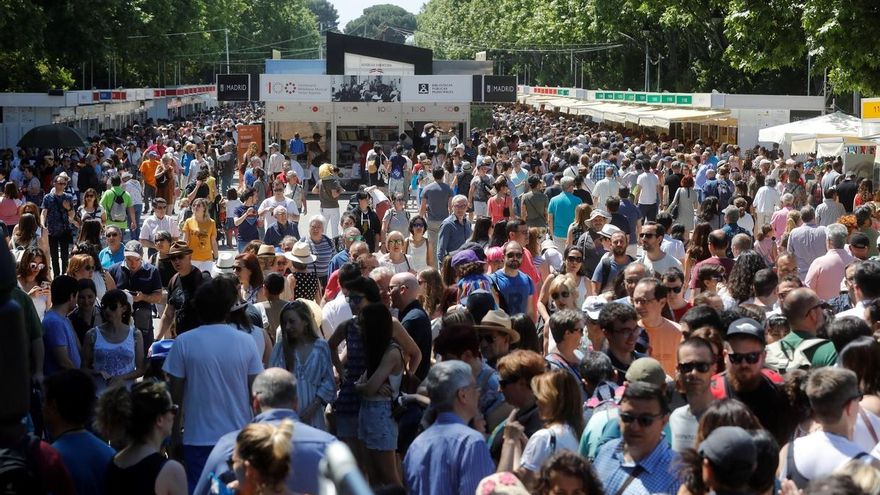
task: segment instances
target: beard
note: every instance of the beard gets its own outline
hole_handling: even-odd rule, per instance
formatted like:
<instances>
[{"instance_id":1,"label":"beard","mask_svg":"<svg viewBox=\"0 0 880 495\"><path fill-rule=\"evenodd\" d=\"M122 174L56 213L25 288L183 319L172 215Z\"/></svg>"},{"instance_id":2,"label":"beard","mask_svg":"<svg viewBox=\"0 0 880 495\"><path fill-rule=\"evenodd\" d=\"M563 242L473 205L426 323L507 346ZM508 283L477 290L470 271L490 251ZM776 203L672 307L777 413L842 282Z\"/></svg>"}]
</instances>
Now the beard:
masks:
<instances>
[{"instance_id":1,"label":"beard","mask_svg":"<svg viewBox=\"0 0 880 495\"><path fill-rule=\"evenodd\" d=\"M626 252L626 247L613 247L612 245L611 251L614 256L623 256Z\"/></svg>"},{"instance_id":2,"label":"beard","mask_svg":"<svg viewBox=\"0 0 880 495\"><path fill-rule=\"evenodd\" d=\"M761 381L761 372L759 371L749 378L739 376L731 370L728 369L727 377L731 387L734 391L738 392L742 391L749 392L757 389Z\"/></svg>"},{"instance_id":3,"label":"beard","mask_svg":"<svg viewBox=\"0 0 880 495\"><path fill-rule=\"evenodd\" d=\"M520 268L522 262L518 261L514 260L515 261L507 261L505 264L505 268L512 270L516 270Z\"/></svg>"}]
</instances>

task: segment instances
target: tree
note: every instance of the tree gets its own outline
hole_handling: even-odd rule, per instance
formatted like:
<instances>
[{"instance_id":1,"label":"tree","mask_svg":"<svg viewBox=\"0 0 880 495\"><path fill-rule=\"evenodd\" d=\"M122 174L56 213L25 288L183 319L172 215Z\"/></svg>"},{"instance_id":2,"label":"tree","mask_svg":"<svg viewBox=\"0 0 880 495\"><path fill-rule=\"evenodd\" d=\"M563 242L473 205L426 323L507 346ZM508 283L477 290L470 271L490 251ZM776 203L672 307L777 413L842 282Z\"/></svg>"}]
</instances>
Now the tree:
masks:
<instances>
[{"instance_id":1,"label":"tree","mask_svg":"<svg viewBox=\"0 0 880 495\"><path fill-rule=\"evenodd\" d=\"M321 28L325 30L336 31L338 30L338 13L335 7L327 0L310 0L308 7L309 9L315 17Z\"/></svg>"},{"instance_id":2,"label":"tree","mask_svg":"<svg viewBox=\"0 0 880 495\"><path fill-rule=\"evenodd\" d=\"M398 6L389 4L381 4L366 8L361 16L349 22L345 27L345 34L399 43L403 43L407 36L394 28L408 31L415 31L417 23L415 15Z\"/></svg>"}]
</instances>

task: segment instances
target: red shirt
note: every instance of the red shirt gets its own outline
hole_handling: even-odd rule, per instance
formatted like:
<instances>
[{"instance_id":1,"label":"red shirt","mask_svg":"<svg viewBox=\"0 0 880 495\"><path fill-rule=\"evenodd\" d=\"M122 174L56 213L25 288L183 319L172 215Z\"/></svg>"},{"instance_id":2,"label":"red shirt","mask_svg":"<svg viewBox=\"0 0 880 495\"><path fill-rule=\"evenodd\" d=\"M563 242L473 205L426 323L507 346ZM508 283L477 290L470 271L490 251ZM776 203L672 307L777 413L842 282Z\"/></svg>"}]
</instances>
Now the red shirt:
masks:
<instances>
[{"instance_id":1,"label":"red shirt","mask_svg":"<svg viewBox=\"0 0 880 495\"><path fill-rule=\"evenodd\" d=\"M691 279L689 285L691 290L698 288L705 291L705 286L701 283L698 282L698 273L700 267L708 265L715 265L722 266L725 271L725 277L729 276L731 270L734 264L734 260L727 258L720 258L713 256L694 265L691 271Z\"/></svg>"},{"instance_id":2,"label":"red shirt","mask_svg":"<svg viewBox=\"0 0 880 495\"><path fill-rule=\"evenodd\" d=\"M324 298L325 301L329 301L335 298L338 294L340 290L340 287L338 279L339 277L339 271L338 269L332 273L328 279L327 286L325 289Z\"/></svg>"},{"instance_id":3,"label":"red shirt","mask_svg":"<svg viewBox=\"0 0 880 495\"><path fill-rule=\"evenodd\" d=\"M686 302L684 306L678 309L671 309L673 316L673 320L676 322L680 322L682 318L687 311L693 307L693 306L690 302Z\"/></svg>"}]
</instances>

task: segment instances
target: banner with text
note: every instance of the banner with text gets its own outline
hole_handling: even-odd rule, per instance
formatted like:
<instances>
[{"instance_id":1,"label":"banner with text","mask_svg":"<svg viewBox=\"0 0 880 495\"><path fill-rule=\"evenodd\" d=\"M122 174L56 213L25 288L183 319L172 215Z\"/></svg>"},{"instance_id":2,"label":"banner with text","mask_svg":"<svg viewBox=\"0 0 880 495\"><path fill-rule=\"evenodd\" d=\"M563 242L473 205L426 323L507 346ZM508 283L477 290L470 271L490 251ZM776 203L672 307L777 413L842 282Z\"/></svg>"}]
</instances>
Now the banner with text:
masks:
<instances>
[{"instance_id":1,"label":"banner with text","mask_svg":"<svg viewBox=\"0 0 880 495\"><path fill-rule=\"evenodd\" d=\"M448 75L442 76L436 75L430 76L409 76L401 78L401 102L470 102L473 97L470 75Z\"/></svg>"},{"instance_id":2,"label":"banner with text","mask_svg":"<svg viewBox=\"0 0 880 495\"><path fill-rule=\"evenodd\" d=\"M290 75L260 74L260 101L268 102L273 101L295 101L318 102L331 102L333 76L319 75Z\"/></svg>"}]
</instances>

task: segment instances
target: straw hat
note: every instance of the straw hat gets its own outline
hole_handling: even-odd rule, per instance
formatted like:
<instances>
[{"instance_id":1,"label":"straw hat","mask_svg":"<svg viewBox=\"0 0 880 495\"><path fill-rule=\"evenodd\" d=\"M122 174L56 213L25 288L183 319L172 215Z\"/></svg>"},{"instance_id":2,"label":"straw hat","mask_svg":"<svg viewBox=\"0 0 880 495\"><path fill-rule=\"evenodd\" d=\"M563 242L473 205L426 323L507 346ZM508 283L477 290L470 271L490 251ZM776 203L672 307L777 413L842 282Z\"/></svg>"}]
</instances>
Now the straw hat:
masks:
<instances>
[{"instance_id":1,"label":"straw hat","mask_svg":"<svg viewBox=\"0 0 880 495\"><path fill-rule=\"evenodd\" d=\"M309 244L303 241L299 241L294 244L292 251L284 253L284 256L290 260L302 264L307 265L316 262L316 256L311 251Z\"/></svg>"},{"instance_id":2,"label":"straw hat","mask_svg":"<svg viewBox=\"0 0 880 495\"><path fill-rule=\"evenodd\" d=\"M489 330L498 331L507 334L512 345L520 340L520 336L518 332L512 329L510 317L506 312L500 309L496 309L488 311L481 321L479 325L475 325L474 329L481 330Z\"/></svg>"},{"instance_id":3,"label":"straw hat","mask_svg":"<svg viewBox=\"0 0 880 495\"><path fill-rule=\"evenodd\" d=\"M188 246L186 242L182 241L174 241L169 249L168 256L184 255L188 255L192 254L193 250Z\"/></svg>"}]
</instances>

